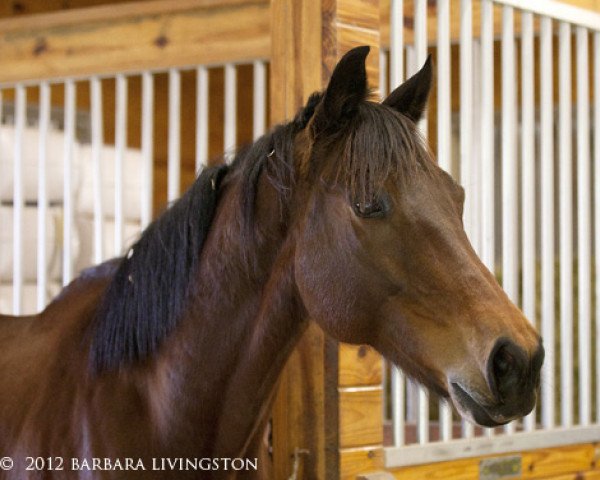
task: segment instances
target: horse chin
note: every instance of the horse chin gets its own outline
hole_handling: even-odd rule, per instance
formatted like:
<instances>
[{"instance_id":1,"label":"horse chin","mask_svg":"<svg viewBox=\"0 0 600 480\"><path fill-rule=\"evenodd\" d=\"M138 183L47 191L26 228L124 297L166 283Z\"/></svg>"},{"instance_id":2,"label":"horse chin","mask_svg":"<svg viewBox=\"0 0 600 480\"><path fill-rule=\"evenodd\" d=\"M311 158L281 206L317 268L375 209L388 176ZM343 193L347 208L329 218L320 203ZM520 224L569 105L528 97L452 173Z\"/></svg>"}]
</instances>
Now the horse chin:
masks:
<instances>
[{"instance_id":1,"label":"horse chin","mask_svg":"<svg viewBox=\"0 0 600 480\"><path fill-rule=\"evenodd\" d=\"M469 392L458 383L452 382L450 385L450 397L459 414L468 421L479 426L491 428L501 426L507 424L515 418L507 418L500 415L491 413L488 407L477 402Z\"/></svg>"}]
</instances>

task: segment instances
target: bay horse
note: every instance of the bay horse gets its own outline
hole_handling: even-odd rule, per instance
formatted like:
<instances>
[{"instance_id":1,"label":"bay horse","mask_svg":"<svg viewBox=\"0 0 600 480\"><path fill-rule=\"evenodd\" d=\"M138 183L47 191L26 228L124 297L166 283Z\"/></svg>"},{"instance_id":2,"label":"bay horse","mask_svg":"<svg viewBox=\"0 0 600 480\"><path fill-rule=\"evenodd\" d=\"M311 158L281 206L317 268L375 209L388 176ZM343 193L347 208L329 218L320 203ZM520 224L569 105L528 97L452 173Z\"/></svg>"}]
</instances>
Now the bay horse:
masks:
<instances>
[{"instance_id":1,"label":"bay horse","mask_svg":"<svg viewBox=\"0 0 600 480\"><path fill-rule=\"evenodd\" d=\"M230 469L152 471L150 458L254 458L267 426L274 389L286 360L311 319L338 341L370 345L426 387L451 400L458 412L478 425L497 426L530 412L535 403L543 355L541 338L474 253L461 224L464 190L437 165L415 126L423 114L432 81L431 61L380 103L370 100L365 69L368 46L350 50L338 63L324 92L313 94L293 121L276 127L237 155L230 166L206 168L191 188L147 228L126 255L83 272L38 316L0 318L0 454L15 461L12 470L0 471L1 479L50 478L230 478L237 474ZM91 462L95 459L142 459L145 471L73 470L72 459ZM25 457L64 458L64 470L28 471ZM243 474L269 477L259 464L258 471Z\"/></svg>"}]
</instances>

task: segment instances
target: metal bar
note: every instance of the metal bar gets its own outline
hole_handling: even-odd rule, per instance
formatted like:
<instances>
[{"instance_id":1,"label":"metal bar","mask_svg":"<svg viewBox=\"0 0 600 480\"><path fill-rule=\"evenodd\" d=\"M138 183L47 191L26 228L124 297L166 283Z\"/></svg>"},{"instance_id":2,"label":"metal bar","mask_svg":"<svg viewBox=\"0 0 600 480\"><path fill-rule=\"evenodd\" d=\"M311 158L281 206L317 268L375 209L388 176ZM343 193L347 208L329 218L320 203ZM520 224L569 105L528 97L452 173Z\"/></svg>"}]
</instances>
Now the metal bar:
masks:
<instances>
[{"instance_id":1,"label":"metal bar","mask_svg":"<svg viewBox=\"0 0 600 480\"><path fill-rule=\"evenodd\" d=\"M495 265L495 194L494 139L494 54L493 47L494 43L493 6L492 0L481 0L481 71L482 75L481 88L481 135L482 194L481 198L482 208L481 222L482 236L482 261L490 271L494 273Z\"/></svg>"},{"instance_id":2,"label":"metal bar","mask_svg":"<svg viewBox=\"0 0 600 480\"><path fill-rule=\"evenodd\" d=\"M123 75L119 74L116 78L116 107L115 130L115 176L114 180L115 190L115 199L114 203L115 207L115 224L114 255L119 255L123 252L124 236L123 195L123 166L126 147L127 135L127 78Z\"/></svg>"},{"instance_id":3,"label":"metal bar","mask_svg":"<svg viewBox=\"0 0 600 480\"><path fill-rule=\"evenodd\" d=\"M451 94L450 25L450 0L437 0L437 62L438 66L437 93L438 136L437 140L438 144L437 155L439 166L451 174L452 172L451 137ZM440 419L440 437L443 442L452 439L452 412L451 407L447 401L441 399L439 405Z\"/></svg>"},{"instance_id":4,"label":"metal bar","mask_svg":"<svg viewBox=\"0 0 600 480\"><path fill-rule=\"evenodd\" d=\"M582 27L577 27L576 34L577 54L577 201L578 223L578 297L579 331L579 423L584 426L589 425L591 420L591 274L591 216L590 177L589 94L589 88L588 31Z\"/></svg>"},{"instance_id":5,"label":"metal bar","mask_svg":"<svg viewBox=\"0 0 600 480\"><path fill-rule=\"evenodd\" d=\"M415 0L414 7L415 31L415 43L416 65L415 72L422 67L427 57L427 48L428 44L427 33L427 0ZM428 123L426 113L424 113L423 117L419 123L419 127L423 135L427 138L428 132Z\"/></svg>"},{"instance_id":6,"label":"metal bar","mask_svg":"<svg viewBox=\"0 0 600 480\"><path fill-rule=\"evenodd\" d=\"M470 202L471 207L470 211L472 230L470 240L473 248L478 255L481 256L482 238L481 217L482 213L481 204L482 165L481 158L481 136L477 135L471 134L472 143L471 148L470 171L470 181L471 185L470 194L471 197ZM481 41L475 37L472 42L472 67L471 74L473 89L471 100L472 110L472 116L471 125L475 127L482 124L482 108L481 89L480 87L482 75L481 64Z\"/></svg>"},{"instance_id":7,"label":"metal bar","mask_svg":"<svg viewBox=\"0 0 600 480\"><path fill-rule=\"evenodd\" d=\"M102 90L101 80L96 77L92 77L90 81L91 97L91 148L92 166L93 174L92 183L94 203L93 210L94 208L94 263L98 264L102 262L104 256L103 247L103 174L102 162L103 134Z\"/></svg>"},{"instance_id":8,"label":"metal bar","mask_svg":"<svg viewBox=\"0 0 600 480\"><path fill-rule=\"evenodd\" d=\"M380 48L379 53L379 85L380 99L383 101L386 97L388 93L388 76L389 72L388 69L387 52L382 48Z\"/></svg>"},{"instance_id":9,"label":"metal bar","mask_svg":"<svg viewBox=\"0 0 600 480\"><path fill-rule=\"evenodd\" d=\"M266 69L265 64L261 61L255 61L253 64L253 77L254 81L253 96L253 139L256 140L265 133L266 119Z\"/></svg>"},{"instance_id":10,"label":"metal bar","mask_svg":"<svg viewBox=\"0 0 600 480\"><path fill-rule=\"evenodd\" d=\"M208 69L203 66L197 68L196 75L197 86L196 99L196 170L198 174L208 162L208 144L209 140L208 133L209 111L209 102L208 98L209 92L209 82Z\"/></svg>"},{"instance_id":11,"label":"metal bar","mask_svg":"<svg viewBox=\"0 0 600 480\"><path fill-rule=\"evenodd\" d=\"M594 35L594 142L594 200L595 230L594 234L595 244L595 275L596 313L596 339L595 343L596 361L596 421L600 423L600 32L595 32Z\"/></svg>"},{"instance_id":12,"label":"metal bar","mask_svg":"<svg viewBox=\"0 0 600 480\"><path fill-rule=\"evenodd\" d=\"M512 7L504 5L502 13L502 154L502 280L503 288L513 303L518 304L518 209L517 211L518 201L516 151L516 125L517 121L516 108L516 90L514 14ZM510 423L505 428L506 433L513 433L515 429L514 423Z\"/></svg>"},{"instance_id":13,"label":"metal bar","mask_svg":"<svg viewBox=\"0 0 600 480\"><path fill-rule=\"evenodd\" d=\"M47 274L47 257L46 242L48 201L47 196L47 142L50 119L50 89L47 82L41 82L40 87L39 110L39 117L38 172L37 227L37 308L40 312L46 306Z\"/></svg>"},{"instance_id":14,"label":"metal bar","mask_svg":"<svg viewBox=\"0 0 600 480\"><path fill-rule=\"evenodd\" d=\"M389 76L390 80L389 93L401 84L404 76L404 63L403 54L404 50L403 39L403 0L391 0L390 19L390 69ZM391 364L391 393L393 442L395 446L402 446L405 442L405 378L403 373L395 366Z\"/></svg>"},{"instance_id":15,"label":"metal bar","mask_svg":"<svg viewBox=\"0 0 600 480\"><path fill-rule=\"evenodd\" d=\"M181 86L180 71L173 68L169 70L169 106L168 110L169 114L168 137L168 191L167 196L169 202L173 202L179 197L180 191L180 172L181 168L180 147L180 137L181 133L180 124L181 96Z\"/></svg>"},{"instance_id":16,"label":"metal bar","mask_svg":"<svg viewBox=\"0 0 600 480\"><path fill-rule=\"evenodd\" d=\"M63 195L63 269L63 285L67 284L71 281L73 274L73 250L72 246L73 228L73 195L72 174L73 152L75 136L76 94L76 87L75 82L68 79L65 83L64 126L64 142L63 175L64 186Z\"/></svg>"},{"instance_id":17,"label":"metal bar","mask_svg":"<svg viewBox=\"0 0 600 480\"><path fill-rule=\"evenodd\" d=\"M470 194L472 189L471 178L472 116L472 79L471 75L472 69L472 0L460 0L460 7L460 180L465 190L466 195L465 200L464 217L465 229L469 237L473 237L472 206L472 199ZM473 425L463 420L463 437L469 438L473 437Z\"/></svg>"},{"instance_id":18,"label":"metal bar","mask_svg":"<svg viewBox=\"0 0 600 480\"><path fill-rule=\"evenodd\" d=\"M545 360L542 371L542 423L545 428L552 428L554 424L555 399L554 392L554 378L555 354L554 341L555 337L554 322L555 315L554 308L555 297L554 288L554 175L553 122L553 105L552 34L552 19L544 16L541 20L541 69L540 73L541 83L541 235L542 285L541 289L542 333L546 350Z\"/></svg>"},{"instance_id":19,"label":"metal bar","mask_svg":"<svg viewBox=\"0 0 600 480\"><path fill-rule=\"evenodd\" d=\"M452 174L451 142L451 100L450 91L451 87L450 34L450 0L438 0L437 5L437 58L438 70L437 74L438 112L438 150L437 155L439 166L448 172Z\"/></svg>"},{"instance_id":20,"label":"metal bar","mask_svg":"<svg viewBox=\"0 0 600 480\"><path fill-rule=\"evenodd\" d=\"M559 68L559 181L560 255L560 316L561 360L561 424L566 427L572 425L573 421L572 397L573 391L573 340L572 336L573 324L573 273L572 269L573 261L573 247L572 230L573 226L572 209L572 160L571 156L572 146L571 138L572 134L572 110L571 97L572 93L571 74L571 68ZM559 65L571 66L571 26L567 23L561 22L559 26Z\"/></svg>"},{"instance_id":21,"label":"metal bar","mask_svg":"<svg viewBox=\"0 0 600 480\"><path fill-rule=\"evenodd\" d=\"M405 375L396 366L392 365L391 368L391 384L392 406L392 418L393 440L395 446L403 446L405 442Z\"/></svg>"},{"instance_id":22,"label":"metal bar","mask_svg":"<svg viewBox=\"0 0 600 480\"><path fill-rule=\"evenodd\" d=\"M438 150L437 154L439 166L451 174L452 172L452 145L451 138L452 130L450 89L451 85L450 62L450 0L438 0L437 5L437 56L438 72L437 76L438 96ZM446 400L440 400L439 406L440 416L440 438L444 441L452 440L452 409Z\"/></svg>"},{"instance_id":23,"label":"metal bar","mask_svg":"<svg viewBox=\"0 0 600 480\"><path fill-rule=\"evenodd\" d=\"M402 82L404 78L404 42L403 33L404 27L403 0L391 0L390 29L390 92L399 86Z\"/></svg>"},{"instance_id":24,"label":"metal bar","mask_svg":"<svg viewBox=\"0 0 600 480\"><path fill-rule=\"evenodd\" d=\"M23 259L24 253L22 248L23 244L23 215L24 205L23 184L24 180L23 175L23 143L24 131L26 123L26 107L27 95L25 87L19 83L16 87L15 122L15 132L13 158L14 185L13 186L13 315L20 315L23 308Z\"/></svg>"},{"instance_id":25,"label":"metal bar","mask_svg":"<svg viewBox=\"0 0 600 480\"><path fill-rule=\"evenodd\" d=\"M226 161L231 161L234 157L234 152L236 144L237 98L237 74L235 65L231 64L225 64L225 88L224 111L224 149Z\"/></svg>"},{"instance_id":26,"label":"metal bar","mask_svg":"<svg viewBox=\"0 0 600 480\"><path fill-rule=\"evenodd\" d=\"M428 43L427 34L427 0L415 0L415 53L416 67L412 70L416 71L422 67L427 57L427 47ZM418 396L418 437L419 443L424 444L429 442L429 398L427 390L420 385ZM419 123L419 127L424 137L428 136L428 122L425 114Z\"/></svg>"},{"instance_id":27,"label":"metal bar","mask_svg":"<svg viewBox=\"0 0 600 480\"><path fill-rule=\"evenodd\" d=\"M536 317L536 187L535 164L535 132L534 57L534 38L533 15L528 12L521 12L522 27L521 52L521 98L522 118L521 141L522 183L522 267L523 271L522 280L522 310L531 323L535 325ZM536 414L535 410L524 418L524 427L526 431L534 431L536 424Z\"/></svg>"},{"instance_id":28,"label":"metal bar","mask_svg":"<svg viewBox=\"0 0 600 480\"><path fill-rule=\"evenodd\" d=\"M153 213L153 167L154 145L154 78L151 72L146 71L142 75L142 136L141 141L143 165L141 199L141 226L143 230L151 222Z\"/></svg>"}]
</instances>

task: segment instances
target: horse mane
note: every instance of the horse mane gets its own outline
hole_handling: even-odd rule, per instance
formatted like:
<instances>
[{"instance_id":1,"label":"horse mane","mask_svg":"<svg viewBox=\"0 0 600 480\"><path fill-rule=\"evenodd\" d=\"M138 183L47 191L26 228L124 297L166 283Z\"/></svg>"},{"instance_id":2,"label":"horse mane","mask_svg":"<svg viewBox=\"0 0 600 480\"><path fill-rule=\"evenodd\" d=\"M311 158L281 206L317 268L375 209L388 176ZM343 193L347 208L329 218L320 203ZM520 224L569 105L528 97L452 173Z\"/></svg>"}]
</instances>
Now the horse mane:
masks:
<instances>
[{"instance_id":1,"label":"horse mane","mask_svg":"<svg viewBox=\"0 0 600 480\"><path fill-rule=\"evenodd\" d=\"M171 331L182 314L190 291L190 280L198 265L203 244L207 236L217 205L220 183L227 171L228 166L220 166L205 169L190 189L164 213L148 226L139 239L120 260L116 271L103 296L96 315L90 360L97 371L114 368L123 363L145 358L154 352L163 338ZM155 292L163 292L160 296Z\"/></svg>"},{"instance_id":2,"label":"horse mane","mask_svg":"<svg viewBox=\"0 0 600 480\"><path fill-rule=\"evenodd\" d=\"M145 229L140 238L118 262L115 272L103 295L92 326L92 339L90 357L92 367L97 373L151 357L183 316L193 285L193 276L198 270L201 253L218 205L219 187L226 174L236 172L241 175L240 209L244 223L242 242L249 245L253 236L253 215L260 174L266 168L271 182L284 198L289 194L289 185L293 184L292 151L294 134L306 126L320 98L320 94L313 96L292 122L278 126L251 145L240 150L230 166L224 165L205 169L186 193Z\"/></svg>"},{"instance_id":3,"label":"horse mane","mask_svg":"<svg viewBox=\"0 0 600 480\"><path fill-rule=\"evenodd\" d=\"M252 269L251 253L254 237L254 213L260 175L264 172L279 195L281 208L290 197L295 182L293 161L294 136L308 125L324 93L320 92L312 95L293 121L277 126L253 144L240 150L230 166L223 165L205 169L186 193L145 229L140 238L117 263L116 270L101 299L91 330L92 337L90 355L92 367L96 372L115 369L122 365L146 359L153 355L183 316L194 285L193 276L198 270L202 249L218 206L219 187L224 177L238 175L240 183L239 204L242 223L241 242L246 246L242 250L245 263ZM418 134L412 124L391 109L369 102L363 102L355 119L341 132L331 138L332 143L341 142L342 158L333 167L335 177L343 175L352 192L364 195L375 190L392 170L415 170L410 167L420 163L414 136Z\"/></svg>"}]
</instances>

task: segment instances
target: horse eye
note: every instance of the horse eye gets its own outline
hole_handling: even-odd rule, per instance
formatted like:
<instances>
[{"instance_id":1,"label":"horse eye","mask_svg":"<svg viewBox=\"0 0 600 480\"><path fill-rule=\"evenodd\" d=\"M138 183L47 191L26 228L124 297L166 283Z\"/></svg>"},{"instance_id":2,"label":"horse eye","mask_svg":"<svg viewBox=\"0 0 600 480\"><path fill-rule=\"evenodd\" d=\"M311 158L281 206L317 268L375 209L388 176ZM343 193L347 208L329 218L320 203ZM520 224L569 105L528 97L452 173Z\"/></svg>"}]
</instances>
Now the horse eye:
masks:
<instances>
[{"instance_id":1,"label":"horse eye","mask_svg":"<svg viewBox=\"0 0 600 480\"><path fill-rule=\"evenodd\" d=\"M383 217L387 212L387 202L379 198L374 198L367 201L361 202L356 202L353 204L353 208L356 215L363 218L372 218Z\"/></svg>"}]
</instances>

